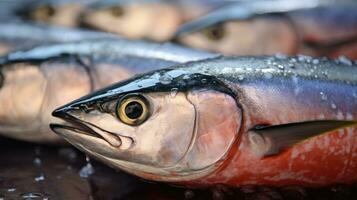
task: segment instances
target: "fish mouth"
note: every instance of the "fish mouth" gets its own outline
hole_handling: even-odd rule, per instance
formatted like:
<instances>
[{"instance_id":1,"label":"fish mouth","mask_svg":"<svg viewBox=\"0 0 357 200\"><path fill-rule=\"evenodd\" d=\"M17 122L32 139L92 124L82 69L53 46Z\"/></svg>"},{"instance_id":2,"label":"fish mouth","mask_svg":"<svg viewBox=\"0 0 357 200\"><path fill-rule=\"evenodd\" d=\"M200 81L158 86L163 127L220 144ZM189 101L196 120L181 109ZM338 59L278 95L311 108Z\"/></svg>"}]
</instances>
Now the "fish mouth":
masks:
<instances>
[{"instance_id":1,"label":"fish mouth","mask_svg":"<svg viewBox=\"0 0 357 200\"><path fill-rule=\"evenodd\" d=\"M51 130L57 134L62 136L63 134L62 132L57 130L66 130L83 136L90 137L98 141L98 140L105 141L110 145L114 147L120 147L122 143L122 141L120 137L115 135L108 132L107 131L104 135L99 133L94 130L93 129L94 125L92 125L89 123L77 118L74 116L68 113L62 109L58 109L51 114L55 117L62 119L65 123L61 124L55 123L51 123L50 126Z\"/></svg>"}]
</instances>

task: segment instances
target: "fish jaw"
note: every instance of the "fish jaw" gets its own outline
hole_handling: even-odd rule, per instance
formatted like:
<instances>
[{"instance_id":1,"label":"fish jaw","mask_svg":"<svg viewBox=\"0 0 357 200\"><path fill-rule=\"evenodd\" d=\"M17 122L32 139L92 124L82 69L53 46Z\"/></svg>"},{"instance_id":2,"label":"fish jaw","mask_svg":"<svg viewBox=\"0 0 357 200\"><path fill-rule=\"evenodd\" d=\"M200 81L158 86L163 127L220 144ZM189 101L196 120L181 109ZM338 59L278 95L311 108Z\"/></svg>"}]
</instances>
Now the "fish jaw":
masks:
<instances>
[{"instance_id":1,"label":"fish jaw","mask_svg":"<svg viewBox=\"0 0 357 200\"><path fill-rule=\"evenodd\" d=\"M57 109L51 114L54 116L63 119L66 123L58 124L50 124L50 128L63 137L67 139L73 140L77 143L88 143L92 146L94 142L102 145L105 143L108 147L108 145L116 149L120 147L123 144L124 138L120 138L120 136L111 135L110 133L104 133L99 130L95 126L88 124L90 123L85 123L81 120L72 115L67 113L70 110L66 109ZM77 140L78 136L82 136L84 141ZM133 143L133 139L131 137L129 142Z\"/></svg>"}]
</instances>

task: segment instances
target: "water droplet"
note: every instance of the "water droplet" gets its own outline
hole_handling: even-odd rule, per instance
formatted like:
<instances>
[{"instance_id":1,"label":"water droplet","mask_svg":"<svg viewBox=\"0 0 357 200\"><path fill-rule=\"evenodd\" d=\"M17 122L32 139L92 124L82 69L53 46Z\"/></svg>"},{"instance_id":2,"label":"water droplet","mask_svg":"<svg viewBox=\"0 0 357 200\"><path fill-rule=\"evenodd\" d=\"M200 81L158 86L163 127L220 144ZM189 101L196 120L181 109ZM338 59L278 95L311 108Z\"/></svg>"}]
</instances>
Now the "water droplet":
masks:
<instances>
[{"instance_id":1,"label":"water droplet","mask_svg":"<svg viewBox=\"0 0 357 200\"><path fill-rule=\"evenodd\" d=\"M172 88L170 92L170 96L174 98L174 96L175 98L178 92L178 88Z\"/></svg>"},{"instance_id":2,"label":"water droplet","mask_svg":"<svg viewBox=\"0 0 357 200\"><path fill-rule=\"evenodd\" d=\"M290 62L289 61L288 66L291 68L295 68L295 64Z\"/></svg>"},{"instance_id":3,"label":"water droplet","mask_svg":"<svg viewBox=\"0 0 357 200\"><path fill-rule=\"evenodd\" d=\"M302 55L298 55L298 60L301 62L305 61L305 57Z\"/></svg>"},{"instance_id":4,"label":"water droplet","mask_svg":"<svg viewBox=\"0 0 357 200\"><path fill-rule=\"evenodd\" d=\"M283 70L284 70L284 66L279 64L277 64L278 69Z\"/></svg>"},{"instance_id":5,"label":"water droplet","mask_svg":"<svg viewBox=\"0 0 357 200\"><path fill-rule=\"evenodd\" d=\"M205 84L206 82L207 84L207 79L203 78L202 80L201 78L201 83Z\"/></svg>"},{"instance_id":6,"label":"water droplet","mask_svg":"<svg viewBox=\"0 0 357 200\"><path fill-rule=\"evenodd\" d=\"M160 83L161 83L165 85L170 84L173 79L170 75L166 74L165 74L161 76L160 77L159 79Z\"/></svg>"},{"instance_id":7,"label":"water droplet","mask_svg":"<svg viewBox=\"0 0 357 200\"><path fill-rule=\"evenodd\" d=\"M319 64L319 60L318 59L314 59L313 58L312 63L316 65Z\"/></svg>"},{"instance_id":8,"label":"water droplet","mask_svg":"<svg viewBox=\"0 0 357 200\"><path fill-rule=\"evenodd\" d=\"M43 174L39 175L41 176L35 177L35 181L37 182L45 180L45 178Z\"/></svg>"},{"instance_id":9,"label":"water droplet","mask_svg":"<svg viewBox=\"0 0 357 200\"><path fill-rule=\"evenodd\" d=\"M41 164L42 163L40 158L36 158L33 160L33 164L36 166L40 166Z\"/></svg>"},{"instance_id":10,"label":"water droplet","mask_svg":"<svg viewBox=\"0 0 357 200\"><path fill-rule=\"evenodd\" d=\"M336 104L332 102L331 104L331 108L334 109L338 108L337 107Z\"/></svg>"},{"instance_id":11,"label":"water droplet","mask_svg":"<svg viewBox=\"0 0 357 200\"><path fill-rule=\"evenodd\" d=\"M321 98L323 101L327 101L327 95L325 93L321 92L320 93Z\"/></svg>"},{"instance_id":12,"label":"water droplet","mask_svg":"<svg viewBox=\"0 0 357 200\"><path fill-rule=\"evenodd\" d=\"M243 81L244 80L244 76L243 75L239 75L238 78L239 81Z\"/></svg>"},{"instance_id":13,"label":"water droplet","mask_svg":"<svg viewBox=\"0 0 357 200\"><path fill-rule=\"evenodd\" d=\"M87 178L94 173L94 169L90 162L90 160L88 156L86 156L86 160L87 164L81 168L81 170L79 172L80 177L85 178Z\"/></svg>"},{"instance_id":14,"label":"water droplet","mask_svg":"<svg viewBox=\"0 0 357 200\"><path fill-rule=\"evenodd\" d=\"M183 77L183 79L189 79L191 77L187 74L186 73Z\"/></svg>"},{"instance_id":15,"label":"water droplet","mask_svg":"<svg viewBox=\"0 0 357 200\"><path fill-rule=\"evenodd\" d=\"M8 192L12 192L16 191L16 188L11 188L7 189Z\"/></svg>"},{"instance_id":16,"label":"water droplet","mask_svg":"<svg viewBox=\"0 0 357 200\"><path fill-rule=\"evenodd\" d=\"M286 59L287 57L287 55L282 53L276 53L275 56L277 59Z\"/></svg>"},{"instance_id":17,"label":"water droplet","mask_svg":"<svg viewBox=\"0 0 357 200\"><path fill-rule=\"evenodd\" d=\"M267 62L268 65L272 65L272 60L270 59L268 59Z\"/></svg>"},{"instance_id":18,"label":"water droplet","mask_svg":"<svg viewBox=\"0 0 357 200\"><path fill-rule=\"evenodd\" d=\"M345 56L339 56L338 59L339 62L344 64L351 65L352 65L352 61L350 60Z\"/></svg>"},{"instance_id":19,"label":"water droplet","mask_svg":"<svg viewBox=\"0 0 357 200\"><path fill-rule=\"evenodd\" d=\"M28 200L34 199L38 199L44 196L40 193L34 192L28 192L30 193L26 193L22 194L22 198Z\"/></svg>"},{"instance_id":20,"label":"water droplet","mask_svg":"<svg viewBox=\"0 0 357 200\"><path fill-rule=\"evenodd\" d=\"M87 178L94 173L94 170L91 164L89 163L88 163L83 167L82 167L79 173L80 177L85 178Z\"/></svg>"},{"instance_id":21,"label":"water droplet","mask_svg":"<svg viewBox=\"0 0 357 200\"><path fill-rule=\"evenodd\" d=\"M297 62L296 58L292 58L291 57L290 62L295 63Z\"/></svg>"},{"instance_id":22,"label":"water droplet","mask_svg":"<svg viewBox=\"0 0 357 200\"><path fill-rule=\"evenodd\" d=\"M264 76L266 79L271 79L272 78L272 74L270 73L265 73Z\"/></svg>"},{"instance_id":23,"label":"water droplet","mask_svg":"<svg viewBox=\"0 0 357 200\"><path fill-rule=\"evenodd\" d=\"M298 61L303 62L310 63L312 59L312 57L304 55L298 55Z\"/></svg>"},{"instance_id":24,"label":"water droplet","mask_svg":"<svg viewBox=\"0 0 357 200\"><path fill-rule=\"evenodd\" d=\"M323 70L322 75L327 78L328 76L328 74L325 70L324 72Z\"/></svg>"}]
</instances>

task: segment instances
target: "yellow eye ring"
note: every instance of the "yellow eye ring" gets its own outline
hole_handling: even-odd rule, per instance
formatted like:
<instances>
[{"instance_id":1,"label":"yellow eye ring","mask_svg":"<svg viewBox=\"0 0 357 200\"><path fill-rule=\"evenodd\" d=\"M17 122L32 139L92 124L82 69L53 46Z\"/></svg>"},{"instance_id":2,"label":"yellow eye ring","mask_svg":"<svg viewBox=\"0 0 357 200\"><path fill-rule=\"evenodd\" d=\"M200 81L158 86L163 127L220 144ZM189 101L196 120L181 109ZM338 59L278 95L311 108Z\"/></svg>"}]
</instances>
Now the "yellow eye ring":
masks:
<instances>
[{"instance_id":1,"label":"yellow eye ring","mask_svg":"<svg viewBox=\"0 0 357 200\"><path fill-rule=\"evenodd\" d=\"M140 95L129 95L124 97L118 102L117 109L117 115L119 119L119 120L128 125L135 126L142 124L149 116L149 105L147 99Z\"/></svg>"}]
</instances>

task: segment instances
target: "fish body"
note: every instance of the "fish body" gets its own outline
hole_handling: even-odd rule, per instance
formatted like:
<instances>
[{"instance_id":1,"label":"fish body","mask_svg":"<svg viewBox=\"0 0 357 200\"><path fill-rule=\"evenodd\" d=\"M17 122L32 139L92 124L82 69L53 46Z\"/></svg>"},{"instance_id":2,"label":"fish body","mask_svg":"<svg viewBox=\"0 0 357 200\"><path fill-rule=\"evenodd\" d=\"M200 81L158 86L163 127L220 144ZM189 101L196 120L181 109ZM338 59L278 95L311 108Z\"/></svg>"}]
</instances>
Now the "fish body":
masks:
<instances>
[{"instance_id":1,"label":"fish body","mask_svg":"<svg viewBox=\"0 0 357 200\"><path fill-rule=\"evenodd\" d=\"M67 42L73 42L83 40L107 38L116 38L120 37L109 34L92 31L80 30L68 28L64 28L42 25L28 23L16 22L0 23L0 29L2 30L0 33L0 54L4 54L8 52L23 49L28 49L38 45L42 45L54 43Z\"/></svg>"},{"instance_id":2,"label":"fish body","mask_svg":"<svg viewBox=\"0 0 357 200\"><path fill-rule=\"evenodd\" d=\"M65 125L51 124L51 129L81 150L111 166L150 180L169 182L191 187L204 187L220 184L232 186L259 185L284 186L288 185L319 186L343 183L348 184L357 182L357 133L356 129L357 113L357 68L352 61L339 62L323 59L315 59L306 56L292 57L223 57L188 63L147 73L116 84L81 98L55 110L53 115L66 121Z\"/></svg>"},{"instance_id":3,"label":"fish body","mask_svg":"<svg viewBox=\"0 0 357 200\"><path fill-rule=\"evenodd\" d=\"M216 55L197 51L170 44L159 44L140 41L132 41L121 39L99 39L77 42L72 42L39 46L25 51L14 51L0 58L1 67L0 110L0 129L1 135L9 137L33 142L52 143L63 141L49 130L48 125L51 120L51 113L53 109L67 102L89 93L95 90L132 76L138 73L160 68L166 66L191 60L207 58Z\"/></svg>"},{"instance_id":4,"label":"fish body","mask_svg":"<svg viewBox=\"0 0 357 200\"><path fill-rule=\"evenodd\" d=\"M217 9L206 15L186 23L181 26L176 33L178 41L192 47L233 55L260 55L273 54L277 52L293 55L298 53L307 54L313 56L327 56L335 58L341 55L345 55L355 60L357 56L353 53L356 45L357 31L356 3L353 1L287 1L283 0L281 1L267 1L241 2Z\"/></svg>"}]
</instances>

